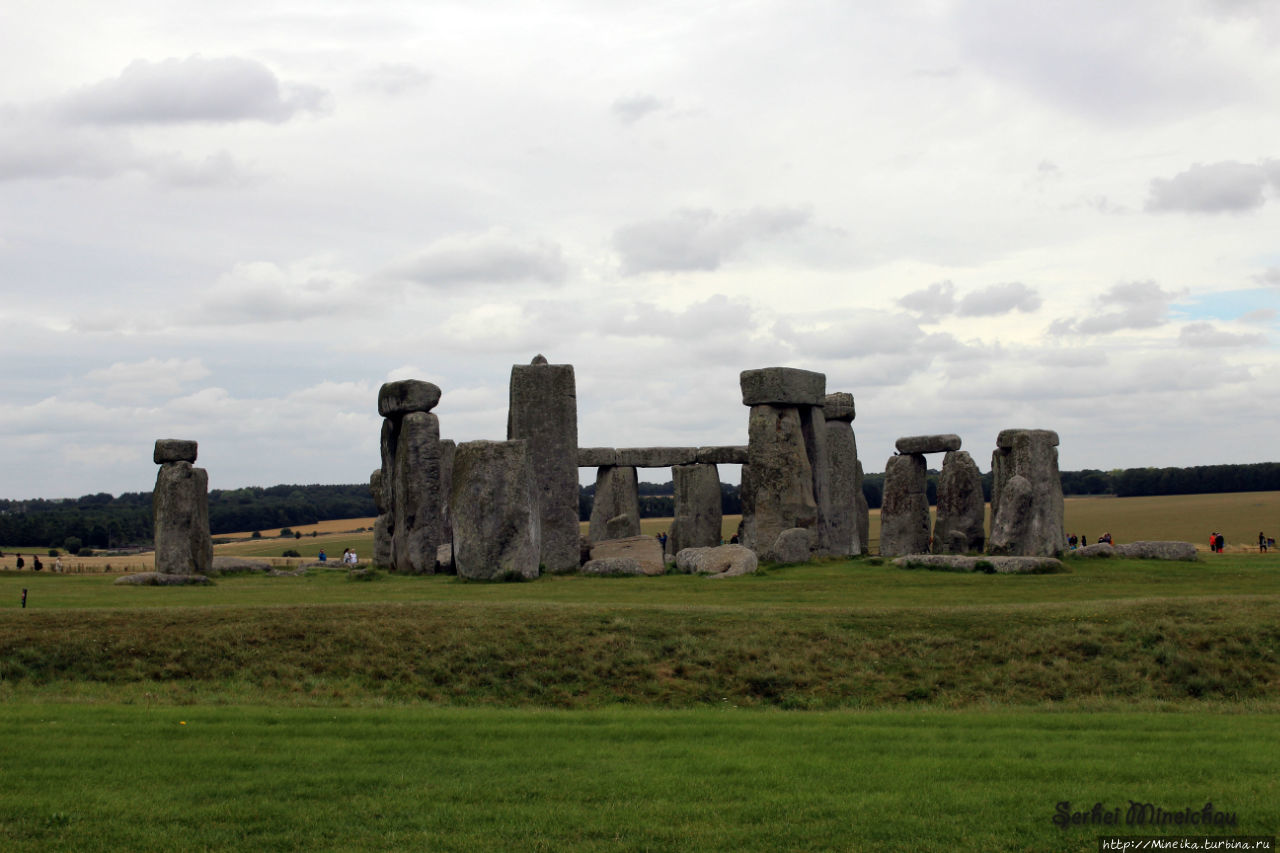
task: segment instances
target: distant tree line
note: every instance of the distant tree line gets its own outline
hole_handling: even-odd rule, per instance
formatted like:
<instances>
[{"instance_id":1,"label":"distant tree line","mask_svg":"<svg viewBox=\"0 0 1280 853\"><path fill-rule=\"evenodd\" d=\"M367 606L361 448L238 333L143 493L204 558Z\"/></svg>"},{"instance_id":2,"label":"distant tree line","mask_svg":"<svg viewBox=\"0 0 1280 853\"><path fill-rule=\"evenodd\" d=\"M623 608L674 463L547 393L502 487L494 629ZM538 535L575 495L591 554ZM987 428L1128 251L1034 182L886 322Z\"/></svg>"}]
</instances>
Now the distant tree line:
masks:
<instances>
[{"instance_id":1,"label":"distant tree line","mask_svg":"<svg viewBox=\"0 0 1280 853\"><path fill-rule=\"evenodd\" d=\"M75 499L0 500L0 542L8 547L19 546L63 547L70 538L93 550L151 544L153 535L152 494L148 492L129 492L116 497L104 492ZM322 520L369 517L377 513L367 484L353 485L285 485L209 491L210 528L213 535L316 523Z\"/></svg>"}]
</instances>

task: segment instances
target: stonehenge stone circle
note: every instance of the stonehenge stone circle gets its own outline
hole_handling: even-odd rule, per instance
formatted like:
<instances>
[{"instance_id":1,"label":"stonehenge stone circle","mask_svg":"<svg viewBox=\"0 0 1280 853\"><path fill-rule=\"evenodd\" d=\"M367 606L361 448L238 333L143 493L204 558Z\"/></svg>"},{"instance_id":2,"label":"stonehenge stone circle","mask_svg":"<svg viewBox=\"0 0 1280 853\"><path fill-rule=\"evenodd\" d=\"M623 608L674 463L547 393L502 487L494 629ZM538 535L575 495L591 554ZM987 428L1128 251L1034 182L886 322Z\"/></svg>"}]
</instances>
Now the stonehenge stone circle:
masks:
<instances>
[{"instance_id":1,"label":"stonehenge stone circle","mask_svg":"<svg viewBox=\"0 0 1280 853\"><path fill-rule=\"evenodd\" d=\"M206 469L193 467L197 445L195 441L164 439L156 441L152 459L164 460L158 472L153 497L155 572L166 575L202 575L212 568L213 558L208 515L208 479Z\"/></svg>"},{"instance_id":2,"label":"stonehenge stone circle","mask_svg":"<svg viewBox=\"0 0 1280 853\"><path fill-rule=\"evenodd\" d=\"M932 554L967 554L983 551L985 543L985 504L980 473L970 454L964 451L947 451L938 481L936 517L932 540Z\"/></svg>"},{"instance_id":3,"label":"stonehenge stone circle","mask_svg":"<svg viewBox=\"0 0 1280 853\"><path fill-rule=\"evenodd\" d=\"M606 466L598 468L595 492L588 530L588 538L593 542L630 537L640 535L640 509L636 468L628 466Z\"/></svg>"},{"instance_id":4,"label":"stonehenge stone circle","mask_svg":"<svg viewBox=\"0 0 1280 853\"><path fill-rule=\"evenodd\" d=\"M992 497L991 504L992 526L988 547L991 553L1021 556L1055 556L1065 550L1064 507L1057 455L1058 435L1055 431L1036 429L1007 429L999 433L992 459Z\"/></svg>"},{"instance_id":5,"label":"stonehenge stone circle","mask_svg":"<svg viewBox=\"0 0 1280 853\"><path fill-rule=\"evenodd\" d=\"M921 454L937 452L948 452L961 450L961 438L954 434L940 434L938 435L928 435L904 437L897 439L895 447L900 454Z\"/></svg>"},{"instance_id":6,"label":"stonehenge stone circle","mask_svg":"<svg viewBox=\"0 0 1280 853\"><path fill-rule=\"evenodd\" d=\"M456 450L449 503L454 532L454 565L459 577L478 580L500 580L512 577L535 578L539 575L540 531L534 470L527 443L521 439L507 442L477 441L460 443ZM575 539L575 568L577 559Z\"/></svg>"},{"instance_id":7,"label":"stonehenge stone circle","mask_svg":"<svg viewBox=\"0 0 1280 853\"><path fill-rule=\"evenodd\" d=\"M551 365L540 354L530 365L514 365L511 372L507 440L526 440L533 467L540 524L541 563L551 572L573 571L579 567L577 400L573 365Z\"/></svg>"},{"instance_id":8,"label":"stonehenge stone circle","mask_svg":"<svg viewBox=\"0 0 1280 853\"><path fill-rule=\"evenodd\" d=\"M864 475L862 463L857 461L857 477L855 491L855 497L857 501L857 513L856 520L861 554L865 555L870 553L869 505L863 491Z\"/></svg>"},{"instance_id":9,"label":"stonehenge stone circle","mask_svg":"<svg viewBox=\"0 0 1280 853\"><path fill-rule=\"evenodd\" d=\"M929 507L926 490L927 481L924 455L918 454L906 454L890 457L886 465L881 516L880 554L886 556L896 556L929 553Z\"/></svg>"},{"instance_id":10,"label":"stonehenge stone circle","mask_svg":"<svg viewBox=\"0 0 1280 853\"><path fill-rule=\"evenodd\" d=\"M853 395L847 392L836 392L825 395L822 406L824 417L828 422L836 421L851 423L856 417L855 401Z\"/></svg>"},{"instance_id":11,"label":"stonehenge stone circle","mask_svg":"<svg viewBox=\"0 0 1280 853\"><path fill-rule=\"evenodd\" d=\"M717 466L710 464L685 464L672 467L674 491L674 515L667 543L667 552L674 554L685 548L718 546L721 541L722 513L721 501L722 497L721 487Z\"/></svg>"}]
</instances>

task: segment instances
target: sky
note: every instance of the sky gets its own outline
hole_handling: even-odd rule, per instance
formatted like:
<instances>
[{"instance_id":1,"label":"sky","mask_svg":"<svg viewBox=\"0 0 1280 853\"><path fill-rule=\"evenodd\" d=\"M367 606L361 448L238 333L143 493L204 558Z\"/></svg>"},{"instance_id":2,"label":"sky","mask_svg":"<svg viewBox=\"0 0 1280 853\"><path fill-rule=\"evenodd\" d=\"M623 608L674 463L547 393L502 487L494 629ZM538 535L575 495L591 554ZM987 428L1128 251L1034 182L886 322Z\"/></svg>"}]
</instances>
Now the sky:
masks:
<instances>
[{"instance_id":1,"label":"sky","mask_svg":"<svg viewBox=\"0 0 1280 853\"><path fill-rule=\"evenodd\" d=\"M1001 428L1056 429L1063 470L1271 462L1280 402L1280 4L1249 0L786 2L369 2L9 0L0 52L0 497L17 499L150 490L155 438L195 439L212 488L365 481L379 463L377 393L383 381L415 377L439 384L441 434L457 441L505 438L509 369L538 355L576 366L580 446L745 445L747 422L737 379L743 369L785 365L824 372L828 390L854 394L859 452L866 471L882 471L897 436L956 432L984 471Z\"/></svg>"}]
</instances>

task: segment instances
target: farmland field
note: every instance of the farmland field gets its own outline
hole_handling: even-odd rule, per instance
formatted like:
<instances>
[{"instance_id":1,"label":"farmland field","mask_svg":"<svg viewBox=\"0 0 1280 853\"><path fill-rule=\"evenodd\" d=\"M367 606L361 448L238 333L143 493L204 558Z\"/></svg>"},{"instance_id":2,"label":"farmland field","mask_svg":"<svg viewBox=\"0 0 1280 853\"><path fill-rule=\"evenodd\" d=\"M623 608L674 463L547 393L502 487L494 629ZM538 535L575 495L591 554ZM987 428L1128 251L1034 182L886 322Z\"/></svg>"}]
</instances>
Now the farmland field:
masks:
<instances>
[{"instance_id":1,"label":"farmland field","mask_svg":"<svg viewBox=\"0 0 1280 853\"><path fill-rule=\"evenodd\" d=\"M340 568L316 569L301 577L228 576L205 588L126 588L98 570L62 575L0 570L0 850L779 850L1095 850L1104 825L1053 823L1059 813L1120 809L1118 834L1182 836L1189 827L1122 824L1131 802L1151 803L1167 812L1230 815L1236 823L1210 832L1275 835L1280 821L1280 556L1241 550L1188 563L1070 560L1065 574L1020 576L903 571L880 559L828 560L723 581L683 575L616 579L552 575L529 583L477 584L446 576L350 578ZM1161 538L1159 523L1233 530L1215 512L1252 526L1275 508L1275 493L1068 502L1068 524L1124 539ZM252 540L218 550L302 544L369 552L362 519L301 540Z\"/></svg>"}]
</instances>

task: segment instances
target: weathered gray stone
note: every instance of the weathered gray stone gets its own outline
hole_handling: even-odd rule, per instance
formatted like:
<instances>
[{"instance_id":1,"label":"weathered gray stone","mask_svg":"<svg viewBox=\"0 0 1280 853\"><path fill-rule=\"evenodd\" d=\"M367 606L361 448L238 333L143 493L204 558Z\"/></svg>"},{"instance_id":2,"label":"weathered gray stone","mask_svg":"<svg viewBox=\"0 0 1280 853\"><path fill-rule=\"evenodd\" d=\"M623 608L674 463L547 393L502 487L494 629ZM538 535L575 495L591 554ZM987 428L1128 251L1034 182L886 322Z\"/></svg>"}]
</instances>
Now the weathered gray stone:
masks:
<instances>
[{"instance_id":1,"label":"weathered gray stone","mask_svg":"<svg viewBox=\"0 0 1280 853\"><path fill-rule=\"evenodd\" d=\"M856 414L855 401L852 394L845 392L835 392L825 396L822 404L824 417L828 422L832 421L851 422L855 419Z\"/></svg>"},{"instance_id":2,"label":"weathered gray stone","mask_svg":"<svg viewBox=\"0 0 1280 853\"><path fill-rule=\"evenodd\" d=\"M440 443L441 452L439 502L441 514L441 542L452 542L452 528L448 513L448 497L451 490L453 463L456 452L456 442L451 439L442 439Z\"/></svg>"},{"instance_id":3,"label":"weathered gray stone","mask_svg":"<svg viewBox=\"0 0 1280 853\"><path fill-rule=\"evenodd\" d=\"M896 567L908 569L926 569L938 571L983 571L1002 574L1042 574L1066 572L1067 568L1059 559L1047 557L1011 556L991 556L983 557L960 555L945 555L920 554L900 557L893 561Z\"/></svg>"},{"instance_id":4,"label":"weathered gray stone","mask_svg":"<svg viewBox=\"0 0 1280 853\"><path fill-rule=\"evenodd\" d=\"M640 535L640 510L636 469L632 467L605 466L598 469L591 515L588 530L588 537L592 542L631 537Z\"/></svg>"},{"instance_id":5,"label":"weathered gray stone","mask_svg":"<svg viewBox=\"0 0 1280 853\"><path fill-rule=\"evenodd\" d=\"M616 450L615 464L619 466L648 467L671 467L676 465L696 463L698 449L694 447L636 447L634 448L620 448Z\"/></svg>"},{"instance_id":6,"label":"weathered gray stone","mask_svg":"<svg viewBox=\"0 0 1280 853\"><path fill-rule=\"evenodd\" d=\"M782 532L794 527L813 528L818 522L818 509L813 490L814 479L805 443L800 413L796 407L758 405L751 408L749 418L749 465L743 469L744 488L743 492L744 528L742 544L764 557Z\"/></svg>"},{"instance_id":7,"label":"weathered gray stone","mask_svg":"<svg viewBox=\"0 0 1280 853\"><path fill-rule=\"evenodd\" d=\"M1039 429L1012 428L1001 431L998 435L996 442L998 448L1005 449L1013 449L1019 439L1029 439L1046 445L1055 447L1059 445L1059 437L1056 431Z\"/></svg>"},{"instance_id":8,"label":"weathered gray stone","mask_svg":"<svg viewBox=\"0 0 1280 853\"><path fill-rule=\"evenodd\" d=\"M658 575L665 573L665 563L661 544L653 536L636 536L628 538L602 541L592 545L590 556L592 560L600 560L618 558L632 559L638 562L645 574Z\"/></svg>"},{"instance_id":9,"label":"weathered gray stone","mask_svg":"<svg viewBox=\"0 0 1280 853\"><path fill-rule=\"evenodd\" d=\"M997 449L992 456L992 533L989 539L989 549L993 553L1036 556L1051 556L1062 552L1067 545L1064 527L1064 505L1058 467L1057 434L1049 430L1005 430L999 434ZM1009 485L1014 477L1022 477L1028 485L1029 495L1017 494L1018 507L1005 510L1009 497Z\"/></svg>"},{"instance_id":10,"label":"weathered gray stone","mask_svg":"<svg viewBox=\"0 0 1280 853\"><path fill-rule=\"evenodd\" d=\"M861 490L855 436L849 420L828 419L825 424L827 433L826 446L829 462L830 508L827 518L827 547L830 554L839 556L856 555L863 551L858 522L859 505L858 500Z\"/></svg>"},{"instance_id":11,"label":"weathered gray stone","mask_svg":"<svg viewBox=\"0 0 1280 853\"><path fill-rule=\"evenodd\" d=\"M392 567L395 571L417 573L434 573L436 549L442 540L442 514L439 506L441 454L438 417L428 412L410 412L399 419L395 429L395 465L392 484Z\"/></svg>"},{"instance_id":12,"label":"weathered gray stone","mask_svg":"<svg viewBox=\"0 0 1280 853\"><path fill-rule=\"evenodd\" d=\"M1116 549L1109 543L1104 542L1084 546L1068 552L1069 556L1076 558L1110 558L1116 556Z\"/></svg>"},{"instance_id":13,"label":"weathered gray stone","mask_svg":"<svg viewBox=\"0 0 1280 853\"><path fill-rule=\"evenodd\" d=\"M185 462L194 463L197 458L198 443L193 440L165 439L158 439L155 443L153 454L153 460L156 465L174 462Z\"/></svg>"},{"instance_id":14,"label":"weathered gray stone","mask_svg":"<svg viewBox=\"0 0 1280 853\"><path fill-rule=\"evenodd\" d=\"M799 407L802 432L813 478L814 497L818 512L818 522L813 528L815 536L813 547L815 555L827 555L833 553L830 544L831 529L830 460L826 444L827 431L822 407Z\"/></svg>"},{"instance_id":15,"label":"weathered gray stone","mask_svg":"<svg viewBox=\"0 0 1280 853\"><path fill-rule=\"evenodd\" d=\"M643 576L648 574L637 560L630 557L613 557L609 558L593 559L585 563L580 570L583 574L609 576Z\"/></svg>"},{"instance_id":16,"label":"weathered gray stone","mask_svg":"<svg viewBox=\"0 0 1280 853\"><path fill-rule=\"evenodd\" d=\"M578 467L603 467L615 465L617 451L611 447L595 447L591 448L578 448Z\"/></svg>"},{"instance_id":17,"label":"weathered gray stone","mask_svg":"<svg viewBox=\"0 0 1280 853\"><path fill-rule=\"evenodd\" d=\"M388 511L390 501L385 488L383 470L379 468L370 473L370 493L379 514Z\"/></svg>"},{"instance_id":18,"label":"weathered gray stone","mask_svg":"<svg viewBox=\"0 0 1280 853\"><path fill-rule=\"evenodd\" d=\"M195 574L172 574L161 572L141 572L117 578L113 583L117 585L139 585L162 586L187 585L207 585L212 584L211 579L205 575Z\"/></svg>"},{"instance_id":19,"label":"weathered gray stone","mask_svg":"<svg viewBox=\"0 0 1280 853\"><path fill-rule=\"evenodd\" d=\"M920 454L938 452L948 452L960 450L961 440L959 436L954 434L938 434L903 437L896 440L895 447L900 454Z\"/></svg>"},{"instance_id":20,"label":"weathered gray stone","mask_svg":"<svg viewBox=\"0 0 1280 853\"><path fill-rule=\"evenodd\" d=\"M459 577L477 580L500 580L512 577L536 578L539 574L539 529L534 469L526 441L518 440L505 442L477 441L460 443L455 454L450 510L454 533L453 548L454 564Z\"/></svg>"},{"instance_id":21,"label":"weathered gray stone","mask_svg":"<svg viewBox=\"0 0 1280 853\"><path fill-rule=\"evenodd\" d=\"M579 567L578 552L578 459L576 386L573 366L538 363L512 366L507 438L526 440L533 466L540 524L541 562L549 572L573 571Z\"/></svg>"},{"instance_id":22,"label":"weathered gray stone","mask_svg":"<svg viewBox=\"0 0 1280 853\"><path fill-rule=\"evenodd\" d=\"M165 574L203 574L212 568L212 546L208 517L207 472L185 461L165 463L160 467L153 496L155 571Z\"/></svg>"},{"instance_id":23,"label":"weathered gray stone","mask_svg":"<svg viewBox=\"0 0 1280 853\"><path fill-rule=\"evenodd\" d=\"M717 466L709 464L676 465L672 469L674 493L674 516L670 530L667 548L671 553L676 553L685 548L718 546L721 540L722 514L722 495Z\"/></svg>"},{"instance_id":24,"label":"weathered gray stone","mask_svg":"<svg viewBox=\"0 0 1280 853\"><path fill-rule=\"evenodd\" d=\"M880 554L886 556L929 553L930 519L926 489L927 479L924 456L919 454L908 454L889 457L886 466L881 514Z\"/></svg>"},{"instance_id":25,"label":"weathered gray stone","mask_svg":"<svg viewBox=\"0 0 1280 853\"><path fill-rule=\"evenodd\" d=\"M218 574L256 573L268 572L271 568L271 564L264 560L231 556L213 556L211 566L211 573Z\"/></svg>"},{"instance_id":26,"label":"weathered gray stone","mask_svg":"<svg viewBox=\"0 0 1280 853\"><path fill-rule=\"evenodd\" d=\"M1135 541L1114 546L1116 553L1120 556L1132 558L1183 561L1198 561L1198 556L1195 547L1192 543L1179 541Z\"/></svg>"},{"instance_id":27,"label":"weathered gray stone","mask_svg":"<svg viewBox=\"0 0 1280 853\"><path fill-rule=\"evenodd\" d=\"M447 574L454 572L452 543L445 543L437 547L436 561L440 571Z\"/></svg>"},{"instance_id":28,"label":"weathered gray stone","mask_svg":"<svg viewBox=\"0 0 1280 853\"><path fill-rule=\"evenodd\" d=\"M415 412L428 413L438 404L441 397L441 389L434 384L420 380L408 379L382 384L378 398L378 413L385 418L394 418Z\"/></svg>"},{"instance_id":29,"label":"weathered gray stone","mask_svg":"<svg viewBox=\"0 0 1280 853\"><path fill-rule=\"evenodd\" d=\"M962 451L948 451L945 456L938 482L936 517L932 541L932 551L936 554L964 554L981 552L985 544L985 505L980 471L968 452Z\"/></svg>"},{"instance_id":30,"label":"weathered gray stone","mask_svg":"<svg viewBox=\"0 0 1280 853\"><path fill-rule=\"evenodd\" d=\"M739 545L723 545L714 547L704 547L683 549L674 556L676 570L686 573L706 574L715 577L731 577L754 573L758 567L758 558L750 549Z\"/></svg>"},{"instance_id":31,"label":"weathered gray stone","mask_svg":"<svg viewBox=\"0 0 1280 853\"><path fill-rule=\"evenodd\" d=\"M393 556L393 538L391 532L392 518L391 514L383 513L376 517L374 523L374 542L373 565L380 568L391 568Z\"/></svg>"},{"instance_id":32,"label":"weathered gray stone","mask_svg":"<svg viewBox=\"0 0 1280 853\"><path fill-rule=\"evenodd\" d=\"M800 369L781 367L772 367L741 371L740 384L743 397L743 404L747 406L767 405L780 406L822 406L826 395L826 378L824 374Z\"/></svg>"},{"instance_id":33,"label":"weathered gray stone","mask_svg":"<svg viewBox=\"0 0 1280 853\"><path fill-rule=\"evenodd\" d=\"M804 528L791 528L780 533L766 553L764 559L777 563L790 564L807 562L812 559L816 547L814 531Z\"/></svg>"},{"instance_id":34,"label":"weathered gray stone","mask_svg":"<svg viewBox=\"0 0 1280 853\"><path fill-rule=\"evenodd\" d=\"M713 446L701 447L697 448L696 461L700 464L746 464L748 460L748 446Z\"/></svg>"},{"instance_id":35,"label":"weathered gray stone","mask_svg":"<svg viewBox=\"0 0 1280 853\"><path fill-rule=\"evenodd\" d=\"M869 505L863 490L864 482L864 470L860 460L857 464L857 476L855 497L857 501L857 513L856 518L860 553L866 555L870 553L870 542Z\"/></svg>"}]
</instances>

